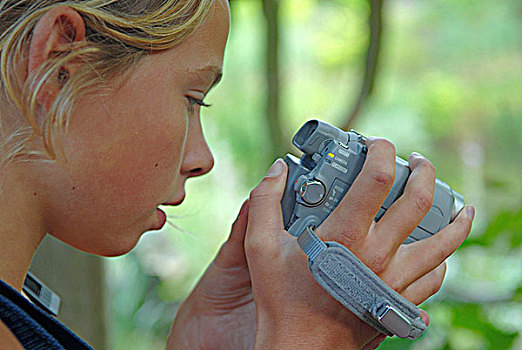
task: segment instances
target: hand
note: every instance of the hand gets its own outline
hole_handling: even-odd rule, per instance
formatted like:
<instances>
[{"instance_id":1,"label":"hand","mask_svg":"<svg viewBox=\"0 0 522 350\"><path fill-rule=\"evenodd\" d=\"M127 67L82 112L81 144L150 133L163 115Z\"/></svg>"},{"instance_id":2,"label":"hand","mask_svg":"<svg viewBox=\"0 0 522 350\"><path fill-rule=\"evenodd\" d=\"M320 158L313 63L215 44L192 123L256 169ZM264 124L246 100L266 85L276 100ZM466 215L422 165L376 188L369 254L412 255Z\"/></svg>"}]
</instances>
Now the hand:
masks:
<instances>
[{"instance_id":1,"label":"hand","mask_svg":"<svg viewBox=\"0 0 522 350\"><path fill-rule=\"evenodd\" d=\"M408 245L400 245L422 220L432 206L435 177L435 172L431 163L416 153L409 158L412 171L403 195L394 203L377 224L373 220L392 186L395 175L395 150L392 144L383 139L371 138L368 142L368 152L366 161L361 172L345 197L336 209L315 232L324 240L337 241L349 249L391 287L415 304L419 304L438 291L442 283L445 272L445 259L455 251L469 234L474 208L465 208L453 222L431 238ZM284 231L280 203L286 180L286 165L280 159L264 179L251 193L246 238L246 252L256 307L257 327L255 346L260 349L352 349L364 347L368 349L377 346L382 339L374 329L356 317L335 300L314 281L307 268L307 258L297 245L296 239Z\"/></svg>"},{"instance_id":2,"label":"hand","mask_svg":"<svg viewBox=\"0 0 522 350\"><path fill-rule=\"evenodd\" d=\"M256 326L256 315L252 292L250 277L244 250L244 241L248 216L248 200L243 205L235 222L232 226L231 233L228 240L224 243L215 259L204 274L191 294L184 302L178 311L168 340L167 349L197 350L226 349L242 350L253 349Z\"/></svg>"}]
</instances>

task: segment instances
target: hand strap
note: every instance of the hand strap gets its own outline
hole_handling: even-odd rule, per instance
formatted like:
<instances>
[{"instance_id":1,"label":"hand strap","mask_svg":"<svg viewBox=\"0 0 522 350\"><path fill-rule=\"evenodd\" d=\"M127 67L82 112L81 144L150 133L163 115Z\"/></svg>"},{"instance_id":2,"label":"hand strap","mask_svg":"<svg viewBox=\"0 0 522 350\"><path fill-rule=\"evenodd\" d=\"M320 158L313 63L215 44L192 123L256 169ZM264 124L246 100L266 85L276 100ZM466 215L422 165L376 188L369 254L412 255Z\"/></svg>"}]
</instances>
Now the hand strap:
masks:
<instances>
[{"instance_id":1,"label":"hand strap","mask_svg":"<svg viewBox=\"0 0 522 350\"><path fill-rule=\"evenodd\" d=\"M379 331L389 336L395 335L402 338L417 339L422 333L427 328L420 316L420 311L417 307L391 288L345 247L335 242L323 242L316 235L310 226L296 239L299 245L309 258L309 268L316 281L336 299L361 319Z\"/></svg>"}]
</instances>

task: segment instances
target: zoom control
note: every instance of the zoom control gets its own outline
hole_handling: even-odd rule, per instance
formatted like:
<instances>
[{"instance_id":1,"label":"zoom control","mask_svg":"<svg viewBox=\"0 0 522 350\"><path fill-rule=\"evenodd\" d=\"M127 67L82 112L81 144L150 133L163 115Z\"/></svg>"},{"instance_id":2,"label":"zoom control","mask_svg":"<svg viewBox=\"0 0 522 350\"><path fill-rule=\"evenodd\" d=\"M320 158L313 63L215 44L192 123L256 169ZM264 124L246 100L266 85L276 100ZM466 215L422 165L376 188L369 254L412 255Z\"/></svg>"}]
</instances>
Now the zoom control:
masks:
<instances>
[{"instance_id":1,"label":"zoom control","mask_svg":"<svg viewBox=\"0 0 522 350\"><path fill-rule=\"evenodd\" d=\"M308 180L300 186L299 193L304 202L310 205L316 205L320 203L324 199L326 191L324 184L319 181L315 180Z\"/></svg>"}]
</instances>

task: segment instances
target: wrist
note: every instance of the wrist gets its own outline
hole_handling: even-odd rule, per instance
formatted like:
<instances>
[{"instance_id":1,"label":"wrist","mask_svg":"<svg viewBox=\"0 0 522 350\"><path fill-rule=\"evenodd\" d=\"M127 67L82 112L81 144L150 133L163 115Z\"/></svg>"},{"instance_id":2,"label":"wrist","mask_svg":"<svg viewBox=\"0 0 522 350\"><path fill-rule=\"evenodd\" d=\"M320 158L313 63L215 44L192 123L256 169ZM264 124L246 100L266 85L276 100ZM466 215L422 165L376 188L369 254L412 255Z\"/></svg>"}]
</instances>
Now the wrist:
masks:
<instances>
[{"instance_id":1,"label":"wrist","mask_svg":"<svg viewBox=\"0 0 522 350\"><path fill-rule=\"evenodd\" d=\"M269 349L298 350L315 348L320 349L359 349L371 339L375 335L376 331L371 328L363 327L357 328L353 322L325 317L321 318L316 314L312 315L292 314L286 313L282 316L279 312L277 316L268 316L258 315L255 343L254 349Z\"/></svg>"},{"instance_id":2,"label":"wrist","mask_svg":"<svg viewBox=\"0 0 522 350\"><path fill-rule=\"evenodd\" d=\"M166 350L187 349L192 347L188 347L192 342L189 336L193 333L189 330L192 328L194 321L194 316L192 308L192 302L191 304L188 299L181 304L176 313L168 338L167 343Z\"/></svg>"}]
</instances>

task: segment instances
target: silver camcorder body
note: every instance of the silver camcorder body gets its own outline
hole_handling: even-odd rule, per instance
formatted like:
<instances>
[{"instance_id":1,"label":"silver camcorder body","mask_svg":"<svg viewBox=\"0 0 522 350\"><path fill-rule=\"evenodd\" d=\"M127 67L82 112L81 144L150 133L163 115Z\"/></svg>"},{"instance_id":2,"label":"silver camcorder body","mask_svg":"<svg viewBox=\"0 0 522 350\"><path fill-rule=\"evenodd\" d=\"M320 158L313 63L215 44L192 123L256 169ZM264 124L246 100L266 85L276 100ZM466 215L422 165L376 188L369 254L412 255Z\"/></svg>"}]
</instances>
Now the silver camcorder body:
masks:
<instances>
[{"instance_id":1,"label":"silver camcorder body","mask_svg":"<svg viewBox=\"0 0 522 350\"><path fill-rule=\"evenodd\" d=\"M304 153L300 159L288 154L285 159L289 169L286 187L282 200L282 209L285 228L291 235L298 236L308 227L317 228L336 207L345 195L361 170L366 158L367 150L365 143L366 138L354 131L346 132L325 122L317 120L310 120L303 125L293 138L293 144ZM443 181L436 179L433 204L429 212L418 226L403 243L412 243L429 237L435 234L452 221L464 206L464 198ZM391 190L374 220L378 221L390 207L402 194L411 171L408 162L396 156L396 177Z\"/></svg>"}]
</instances>

